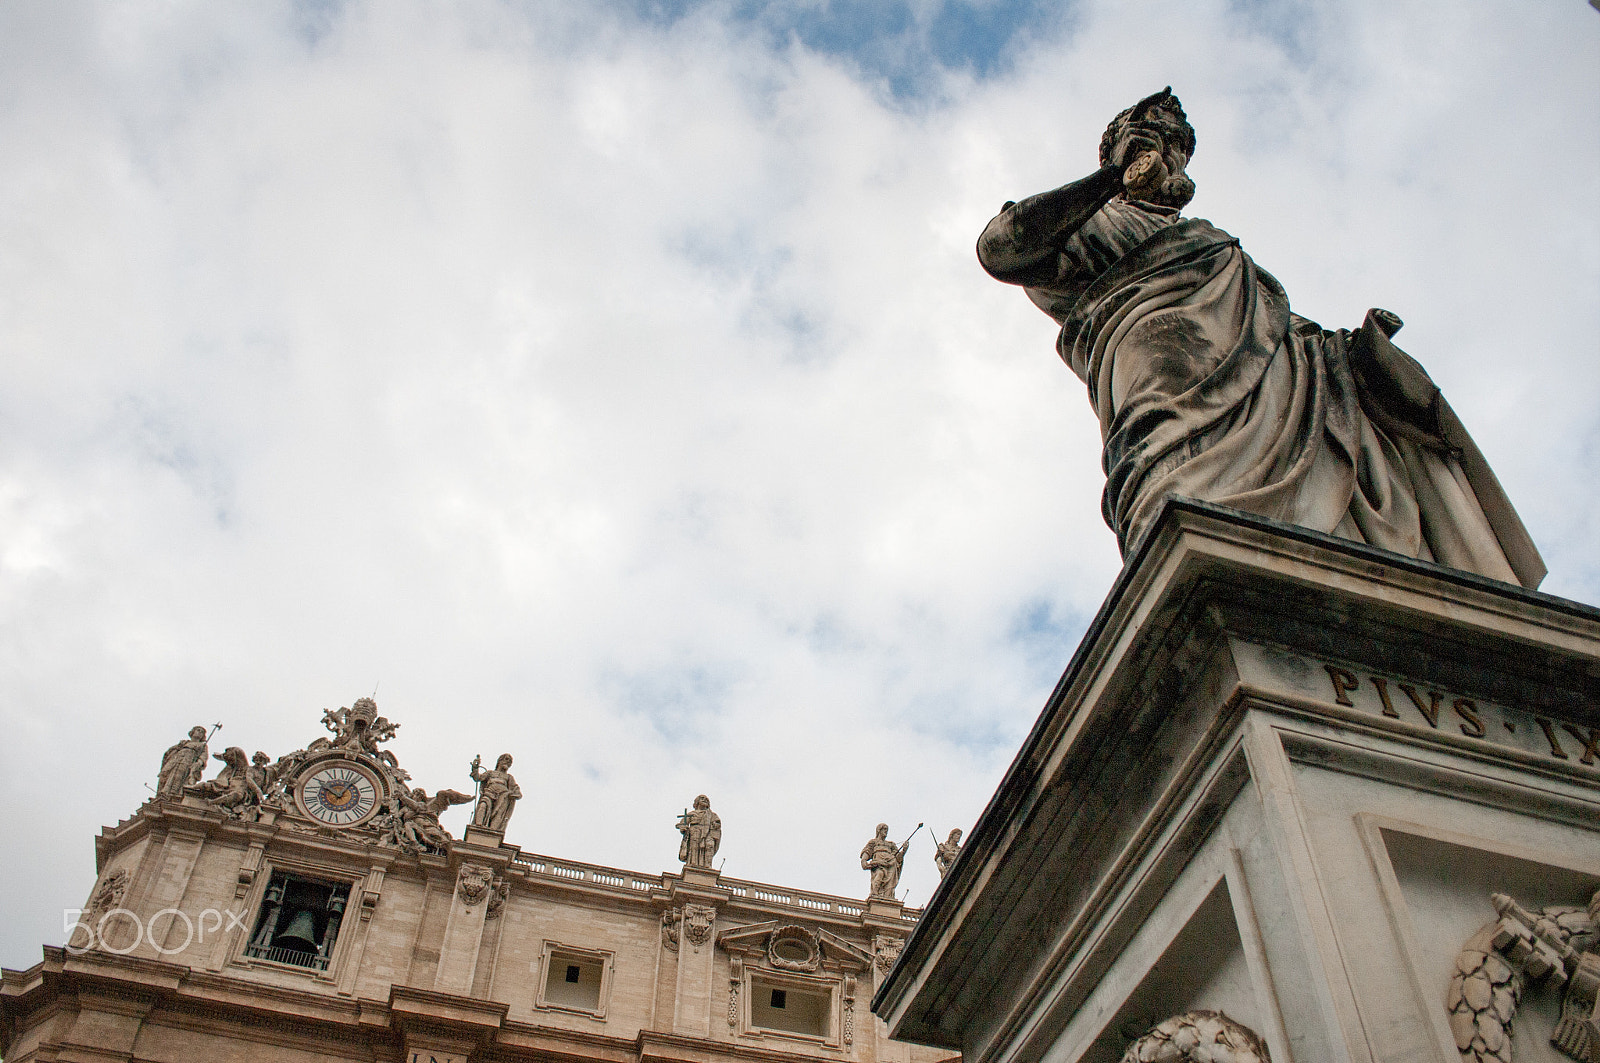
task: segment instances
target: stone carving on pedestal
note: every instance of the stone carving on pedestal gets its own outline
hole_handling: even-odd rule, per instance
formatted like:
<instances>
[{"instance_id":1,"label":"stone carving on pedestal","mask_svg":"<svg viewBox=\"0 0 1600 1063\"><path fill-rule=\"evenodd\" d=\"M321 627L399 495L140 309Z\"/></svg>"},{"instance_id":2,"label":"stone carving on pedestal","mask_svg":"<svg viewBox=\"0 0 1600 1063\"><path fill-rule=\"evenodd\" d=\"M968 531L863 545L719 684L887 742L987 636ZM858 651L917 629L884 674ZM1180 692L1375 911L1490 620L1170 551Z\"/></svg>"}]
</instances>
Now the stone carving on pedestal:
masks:
<instances>
[{"instance_id":1,"label":"stone carving on pedestal","mask_svg":"<svg viewBox=\"0 0 1600 1063\"><path fill-rule=\"evenodd\" d=\"M677 828L682 836L678 858L688 866L706 868L711 868L713 859L720 846L722 831L720 817L712 810L707 795L700 795L695 798L692 811L687 809L679 816Z\"/></svg>"},{"instance_id":2,"label":"stone carving on pedestal","mask_svg":"<svg viewBox=\"0 0 1600 1063\"><path fill-rule=\"evenodd\" d=\"M904 938L896 936L879 934L875 936L874 941L875 964L879 970L886 973L893 965L898 958L904 945Z\"/></svg>"},{"instance_id":3,"label":"stone carving on pedestal","mask_svg":"<svg viewBox=\"0 0 1600 1063\"><path fill-rule=\"evenodd\" d=\"M461 867L458 876L457 893L464 904L470 907L482 902L489 893L489 888L494 876L491 869L477 864L466 864Z\"/></svg>"},{"instance_id":4,"label":"stone carving on pedestal","mask_svg":"<svg viewBox=\"0 0 1600 1063\"><path fill-rule=\"evenodd\" d=\"M911 838L898 846L888 840L888 824L879 823L876 829L875 836L866 843L860 854L861 867L871 873L869 899L894 900L903 865L903 861Z\"/></svg>"},{"instance_id":5,"label":"stone carving on pedestal","mask_svg":"<svg viewBox=\"0 0 1600 1063\"><path fill-rule=\"evenodd\" d=\"M1198 1010L1171 1016L1131 1043L1122 1058L1122 1063L1269 1063L1270 1058L1266 1044L1255 1032L1217 1011Z\"/></svg>"},{"instance_id":6,"label":"stone carving on pedestal","mask_svg":"<svg viewBox=\"0 0 1600 1063\"><path fill-rule=\"evenodd\" d=\"M959 854L961 850L962 830L952 828L945 842L937 843L933 858L941 878L945 876Z\"/></svg>"},{"instance_id":7,"label":"stone carving on pedestal","mask_svg":"<svg viewBox=\"0 0 1600 1063\"><path fill-rule=\"evenodd\" d=\"M481 786L473 818L473 826L504 833L516 802L523 796L509 769L513 761L510 753L500 755L494 770L481 769L481 757L475 757L470 767L471 778Z\"/></svg>"},{"instance_id":8,"label":"stone carving on pedestal","mask_svg":"<svg viewBox=\"0 0 1600 1063\"><path fill-rule=\"evenodd\" d=\"M1241 250L1236 239L1205 221L1179 217L1195 189L1185 172L1197 138L1170 87L1117 114L1100 141L1100 169L1086 178L1003 207L978 240L979 261L995 279L1018 285L1060 326L1057 353L1091 389L1090 399L1103 428L1104 515L1128 558L1168 497L1184 495L1532 588L1545 574L1539 554L1475 444L1421 366L1389 341L1402 323L1388 311L1372 310L1357 330L1328 331L1292 313L1284 289Z\"/></svg>"},{"instance_id":9,"label":"stone carving on pedestal","mask_svg":"<svg viewBox=\"0 0 1600 1063\"><path fill-rule=\"evenodd\" d=\"M159 771L156 792L158 796L176 798L181 797L185 787L200 782L208 755L208 733L205 727L198 725L190 729L186 739L169 747L163 755Z\"/></svg>"},{"instance_id":10,"label":"stone carving on pedestal","mask_svg":"<svg viewBox=\"0 0 1600 1063\"><path fill-rule=\"evenodd\" d=\"M1533 914L1502 893L1490 896L1498 918L1482 927L1461 947L1445 1000L1451 1027L1463 1063L1512 1063L1511 1027L1526 985L1546 981L1567 986L1561 1013L1550 1042L1572 1059L1585 1063L1600 1060L1600 1016L1595 1002L1600 983L1600 897L1598 890L1587 906L1548 906Z\"/></svg>"}]
</instances>

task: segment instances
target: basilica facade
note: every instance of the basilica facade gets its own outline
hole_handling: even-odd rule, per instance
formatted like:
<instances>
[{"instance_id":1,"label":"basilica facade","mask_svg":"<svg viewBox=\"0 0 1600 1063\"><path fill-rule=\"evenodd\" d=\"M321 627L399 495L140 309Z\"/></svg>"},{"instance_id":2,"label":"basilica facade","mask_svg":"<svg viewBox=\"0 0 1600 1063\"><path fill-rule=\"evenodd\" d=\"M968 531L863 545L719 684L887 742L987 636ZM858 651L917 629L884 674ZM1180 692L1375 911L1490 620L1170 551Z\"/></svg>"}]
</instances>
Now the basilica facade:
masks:
<instances>
[{"instance_id":1,"label":"basilica facade","mask_svg":"<svg viewBox=\"0 0 1600 1063\"><path fill-rule=\"evenodd\" d=\"M568 1060L785 1063L824 1059L868 1063L936 1063L953 1053L891 1041L867 1006L920 914L890 898L850 899L728 878L709 865L721 837L721 823L703 797L683 819L685 865L676 872L649 874L530 854L504 842L504 826L520 796L507 755L492 769L474 765L479 795L419 790L383 743L395 730L365 698L324 718L329 734L276 761L232 747L212 756L201 728L166 752L155 798L96 839L97 879L65 947L45 947L41 963L0 975L0 1054L6 1061L405 1061L411 1063ZM457 840L438 825L439 810L475 799L473 822ZM223 765L214 779L199 778L215 760Z\"/></svg>"}]
</instances>

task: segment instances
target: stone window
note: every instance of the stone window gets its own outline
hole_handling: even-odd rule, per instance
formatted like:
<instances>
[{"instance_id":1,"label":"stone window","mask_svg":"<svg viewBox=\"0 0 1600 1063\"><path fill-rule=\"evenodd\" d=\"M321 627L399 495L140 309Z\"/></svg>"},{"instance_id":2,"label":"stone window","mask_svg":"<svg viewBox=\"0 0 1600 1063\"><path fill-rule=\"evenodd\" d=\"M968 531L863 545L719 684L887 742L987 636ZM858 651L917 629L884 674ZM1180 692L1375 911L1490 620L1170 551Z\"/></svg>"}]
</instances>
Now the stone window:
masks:
<instances>
[{"instance_id":1,"label":"stone window","mask_svg":"<svg viewBox=\"0 0 1600 1063\"><path fill-rule=\"evenodd\" d=\"M328 968L350 894L350 883L330 883L283 871L273 872L266 890L254 929L245 947L245 957L320 971Z\"/></svg>"},{"instance_id":2,"label":"stone window","mask_svg":"<svg viewBox=\"0 0 1600 1063\"><path fill-rule=\"evenodd\" d=\"M567 945L546 941L536 1004L538 1008L573 1011L604 1020L613 964L613 953Z\"/></svg>"},{"instance_id":3,"label":"stone window","mask_svg":"<svg viewBox=\"0 0 1600 1063\"><path fill-rule=\"evenodd\" d=\"M753 974L751 980L750 1011L750 1025L754 1028L827 1039L831 1033L832 992L820 986L803 986L791 983L776 984Z\"/></svg>"}]
</instances>

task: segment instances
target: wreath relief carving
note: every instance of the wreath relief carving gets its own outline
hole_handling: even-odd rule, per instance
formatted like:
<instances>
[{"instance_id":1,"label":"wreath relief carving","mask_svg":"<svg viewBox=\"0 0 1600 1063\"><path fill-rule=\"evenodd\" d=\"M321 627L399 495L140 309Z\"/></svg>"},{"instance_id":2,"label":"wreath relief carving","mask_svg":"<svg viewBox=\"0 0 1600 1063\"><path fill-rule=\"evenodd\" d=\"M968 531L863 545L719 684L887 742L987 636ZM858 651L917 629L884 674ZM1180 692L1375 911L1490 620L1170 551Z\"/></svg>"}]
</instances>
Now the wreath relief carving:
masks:
<instances>
[{"instance_id":1,"label":"wreath relief carving","mask_svg":"<svg viewBox=\"0 0 1600 1063\"><path fill-rule=\"evenodd\" d=\"M1498 917L1469 938L1459 952L1444 1003L1462 1063L1513 1063L1511 1029L1522 996L1528 985L1542 982L1565 987L1560 1017L1549 1041L1567 1056L1582 1063L1600 1061L1600 1010L1596 1000L1600 984L1600 894L1598 890L1586 906L1549 906L1531 913L1506 894L1490 895Z\"/></svg>"}]
</instances>

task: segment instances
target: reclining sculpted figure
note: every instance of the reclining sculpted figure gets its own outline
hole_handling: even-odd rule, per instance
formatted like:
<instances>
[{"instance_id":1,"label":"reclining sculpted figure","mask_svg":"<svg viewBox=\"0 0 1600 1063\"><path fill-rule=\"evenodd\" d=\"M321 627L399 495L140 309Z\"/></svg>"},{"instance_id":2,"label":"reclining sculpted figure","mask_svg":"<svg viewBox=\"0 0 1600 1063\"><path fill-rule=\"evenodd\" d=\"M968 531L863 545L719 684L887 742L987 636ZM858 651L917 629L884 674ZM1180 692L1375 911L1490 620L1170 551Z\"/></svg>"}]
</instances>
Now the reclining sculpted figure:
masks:
<instances>
[{"instance_id":1,"label":"reclining sculpted figure","mask_svg":"<svg viewBox=\"0 0 1600 1063\"><path fill-rule=\"evenodd\" d=\"M1019 286L1060 325L1058 354L1085 383L1101 424L1107 477L1102 510L1126 557L1133 551L1169 495L1196 498L1528 587L1537 586L1545 570L1539 554L1478 449L1420 365L1390 342L1401 321L1386 311L1373 309L1360 329L1329 331L1291 312L1283 288L1241 249L1237 240L1206 221L1179 216L1195 190L1184 170L1195 149L1195 133L1169 88L1120 113L1101 137L1099 170L1080 180L1006 206L986 227L978 243L979 260L993 277Z\"/></svg>"}]
</instances>

